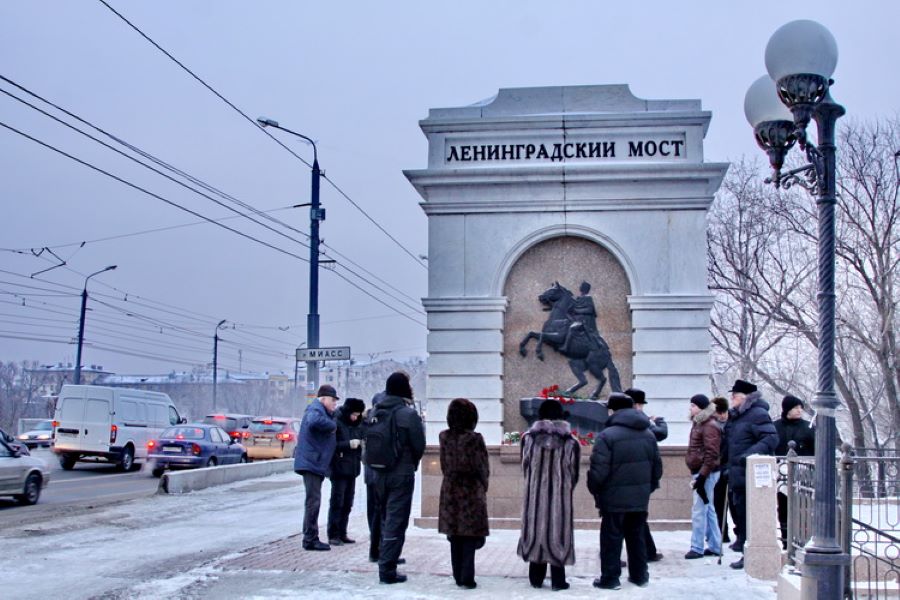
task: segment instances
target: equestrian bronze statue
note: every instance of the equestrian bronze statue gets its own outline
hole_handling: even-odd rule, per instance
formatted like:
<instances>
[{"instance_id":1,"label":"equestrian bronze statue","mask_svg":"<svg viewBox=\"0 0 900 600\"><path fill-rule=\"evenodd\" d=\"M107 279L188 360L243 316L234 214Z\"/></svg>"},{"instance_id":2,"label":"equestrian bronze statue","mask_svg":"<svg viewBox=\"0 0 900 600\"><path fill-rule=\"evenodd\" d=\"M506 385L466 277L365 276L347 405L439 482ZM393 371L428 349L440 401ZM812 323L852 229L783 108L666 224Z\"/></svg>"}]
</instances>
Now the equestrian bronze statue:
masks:
<instances>
[{"instance_id":1,"label":"equestrian bronze statue","mask_svg":"<svg viewBox=\"0 0 900 600\"><path fill-rule=\"evenodd\" d=\"M578 382L564 391L564 395L571 395L588 383L584 372L589 371L599 382L590 399L598 399L608 377L611 391L622 392L618 371L613 362L609 346L599 333L596 323L596 310L592 299L588 294L591 285L586 282L581 283L581 294L577 299L571 291L556 282L537 298L550 314L540 332L530 331L520 343L519 351L522 356L527 356L527 345L532 338L537 340L535 352L539 360L544 360L543 345L547 344L568 359L569 365Z\"/></svg>"}]
</instances>

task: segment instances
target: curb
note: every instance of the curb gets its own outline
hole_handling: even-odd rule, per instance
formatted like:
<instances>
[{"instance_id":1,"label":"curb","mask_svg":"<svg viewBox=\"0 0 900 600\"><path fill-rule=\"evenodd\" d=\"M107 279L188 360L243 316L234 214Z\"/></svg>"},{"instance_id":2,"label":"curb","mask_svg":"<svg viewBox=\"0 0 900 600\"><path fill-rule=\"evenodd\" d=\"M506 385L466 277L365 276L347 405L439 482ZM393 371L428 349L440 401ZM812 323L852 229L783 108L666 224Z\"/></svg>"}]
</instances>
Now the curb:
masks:
<instances>
[{"instance_id":1,"label":"curb","mask_svg":"<svg viewBox=\"0 0 900 600\"><path fill-rule=\"evenodd\" d=\"M241 464L219 466L172 472L166 472L160 479L157 493L174 494L181 494L214 486L250 479L259 478L278 473L293 471L293 459L288 458Z\"/></svg>"}]
</instances>

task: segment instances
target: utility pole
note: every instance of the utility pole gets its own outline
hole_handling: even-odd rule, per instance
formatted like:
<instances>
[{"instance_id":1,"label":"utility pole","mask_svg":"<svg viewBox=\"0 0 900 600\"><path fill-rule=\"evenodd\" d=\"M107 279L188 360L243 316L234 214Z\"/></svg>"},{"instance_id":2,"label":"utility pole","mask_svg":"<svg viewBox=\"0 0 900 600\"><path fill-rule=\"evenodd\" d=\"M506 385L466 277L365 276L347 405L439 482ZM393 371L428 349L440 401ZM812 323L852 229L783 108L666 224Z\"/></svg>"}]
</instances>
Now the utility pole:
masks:
<instances>
[{"instance_id":1,"label":"utility pole","mask_svg":"<svg viewBox=\"0 0 900 600\"><path fill-rule=\"evenodd\" d=\"M319 253L320 240L319 233L319 222L326 219L326 211L320 207L320 198L319 194L321 174L318 161L316 144L312 139L304 135L281 126L275 120L263 117L258 117L257 121L261 127L272 127L287 132L300 138L312 145L314 152L314 158L311 175L310 235L309 309L307 321L307 348L319 348L318 285ZM319 368L318 361L307 361L307 369L306 373L307 385L312 384L310 392L315 393L319 384Z\"/></svg>"},{"instance_id":2,"label":"utility pole","mask_svg":"<svg viewBox=\"0 0 900 600\"><path fill-rule=\"evenodd\" d=\"M219 330L226 321L224 318L217 324L214 335L214 344L213 367L213 397L212 408L215 412L217 405L217 356L219 336L218 335Z\"/></svg>"},{"instance_id":3,"label":"utility pole","mask_svg":"<svg viewBox=\"0 0 900 600\"><path fill-rule=\"evenodd\" d=\"M88 296L87 289L88 280L94 276L104 272L116 269L118 265L110 265L105 268L86 276L81 297L81 303L79 325L79 331L77 345L77 352L74 379L74 384L79 385L81 382L81 368L82 352L86 312L86 308Z\"/></svg>"},{"instance_id":4,"label":"utility pole","mask_svg":"<svg viewBox=\"0 0 900 600\"><path fill-rule=\"evenodd\" d=\"M311 182L312 192L310 216L310 274L309 307L307 339L308 348L319 348L318 285L319 249L320 242L319 231L319 221L325 219L325 210L320 208L319 190L320 180L320 170L314 143L314 159ZM309 361L307 365L307 377L311 376L312 387L311 392L315 393L319 385L319 366L317 361Z\"/></svg>"}]
</instances>

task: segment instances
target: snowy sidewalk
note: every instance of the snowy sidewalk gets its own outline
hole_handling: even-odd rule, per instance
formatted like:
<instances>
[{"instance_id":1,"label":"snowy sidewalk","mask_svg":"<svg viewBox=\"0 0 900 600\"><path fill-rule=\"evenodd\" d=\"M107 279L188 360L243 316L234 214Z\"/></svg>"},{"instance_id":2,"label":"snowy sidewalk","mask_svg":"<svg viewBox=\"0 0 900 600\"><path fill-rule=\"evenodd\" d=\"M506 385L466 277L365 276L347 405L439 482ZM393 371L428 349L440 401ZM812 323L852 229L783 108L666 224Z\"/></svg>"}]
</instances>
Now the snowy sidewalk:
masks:
<instances>
[{"instance_id":1,"label":"snowy sidewalk","mask_svg":"<svg viewBox=\"0 0 900 600\"><path fill-rule=\"evenodd\" d=\"M364 487L360 481L348 533L359 543L334 548L329 552L306 552L300 546L303 494L301 479L291 472L177 496L154 496L88 511L47 511L47 518L6 525L0 533L0 544L17 550L0 555L0 585L5 599L22 600L54 598L79 599L200 599L371 598L536 598L550 593L549 580L541 591L529 587L526 566L515 554L518 531L495 530L476 556L477 590L460 590L454 585L450 572L448 541L434 530L409 528L404 553L409 582L390 586L378 584L377 566L368 562ZM651 565L651 584L643 589L628 584L623 573L623 589L611 592L594 589L590 583L599 573L598 555L599 539L597 531L577 531L576 536L576 565L567 570L571 589L560 593L560 598L666 598L698 600L706 598L775 600L774 583L756 581L726 565L737 556L729 552L719 567L714 559L684 560L689 532L659 532L654 535L665 560ZM320 528L324 531L328 506L320 513ZM322 497L327 499L331 489L326 481Z\"/></svg>"},{"instance_id":2,"label":"snowy sidewalk","mask_svg":"<svg viewBox=\"0 0 900 600\"><path fill-rule=\"evenodd\" d=\"M221 582L206 589L219 598L231 584L226 582L250 576L266 583L266 590L259 598L296 594L313 585L318 595L354 591L367 597L441 598L451 596L463 598L497 597L501 595L507 598L534 598L549 592L549 576L542 590L532 590L527 579L527 565L516 554L518 531L498 530L491 533L485 546L476 553L476 577L479 587L473 591L459 590L452 581L448 541L434 530L410 528L403 551L408 563L399 569L410 576L407 583L388 586L378 584L377 565L368 562L368 535L355 535L358 543L334 548L329 552L310 552L302 550L300 535L295 535L250 550L236 557L219 562L216 566ZM661 532L653 535L665 559L650 565L651 585L643 590L627 582L627 568L622 574L622 590L610 592L592 588L592 580L599 575L599 534L593 531L577 531L576 536L576 564L566 570L571 589L561 593L563 597L651 598L664 593L666 598L727 598L737 594L742 598L775 598L773 583L751 580L741 571L731 570L727 564L739 556L728 551L720 567L714 558L687 561L682 557L689 545L689 532Z\"/></svg>"},{"instance_id":3,"label":"snowy sidewalk","mask_svg":"<svg viewBox=\"0 0 900 600\"><path fill-rule=\"evenodd\" d=\"M502 598L506 599L537 598L550 593L549 575L542 590L531 589L527 577L527 565L516 554L519 531L494 530L476 556L476 590L460 590L452 581L448 541L434 529L408 528L403 555L408 561L398 569L410 577L405 584L384 585L378 584L377 565L368 561L368 535L365 514L365 487L359 481L348 534L358 543L333 548L328 552L303 551L299 531L203 566L188 577L196 580L180 588L181 579L141 587L142 597L175 596L183 598L254 599L308 597L345 599L349 595L365 598ZM642 589L627 583L627 569L623 570L621 591L603 591L592 587L592 580L599 575L599 531L576 531L576 564L566 570L571 589L560 593L562 598L653 598L664 594L665 598L698 600L733 598L771 600L775 598L774 583L752 580L744 572L730 569L728 563L739 558L728 550L720 567L713 558L687 561L682 557L689 547L690 532L660 532L653 535L664 560L650 565L651 585ZM327 507L323 507L320 517L320 531L324 539ZM323 499L329 496L327 481L323 489ZM302 505L298 504L297 523L301 519Z\"/></svg>"}]
</instances>

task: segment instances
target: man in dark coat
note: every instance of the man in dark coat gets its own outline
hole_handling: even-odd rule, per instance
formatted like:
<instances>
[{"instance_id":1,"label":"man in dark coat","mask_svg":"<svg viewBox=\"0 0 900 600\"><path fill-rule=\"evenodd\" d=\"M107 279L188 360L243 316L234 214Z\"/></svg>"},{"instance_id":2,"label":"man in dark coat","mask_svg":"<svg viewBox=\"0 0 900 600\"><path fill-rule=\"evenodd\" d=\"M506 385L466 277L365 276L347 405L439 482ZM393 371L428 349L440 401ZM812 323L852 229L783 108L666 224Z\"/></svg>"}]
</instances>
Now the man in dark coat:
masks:
<instances>
[{"instance_id":1,"label":"man in dark coat","mask_svg":"<svg viewBox=\"0 0 900 600\"><path fill-rule=\"evenodd\" d=\"M330 546L356 543L346 535L349 516L352 509L355 491L356 477L360 474L361 444L362 431L361 426L361 416L365 409L365 402L356 398L348 398L341 407L336 410L335 417L337 426L336 435L336 446L331 465L331 494L328 517L328 536Z\"/></svg>"},{"instance_id":2,"label":"man in dark coat","mask_svg":"<svg viewBox=\"0 0 900 600\"><path fill-rule=\"evenodd\" d=\"M370 534L369 561L373 563L377 563L379 558L379 549L381 534L381 511L378 503L377 490L375 483L375 471L367 465L363 463L363 474L367 492L366 500L367 520ZM374 409L385 396L385 392L382 391L375 394L371 401L371 406L370 410ZM363 428L365 428L366 419L363 420ZM400 564L406 561L400 560Z\"/></svg>"},{"instance_id":3,"label":"man in dark coat","mask_svg":"<svg viewBox=\"0 0 900 600\"><path fill-rule=\"evenodd\" d=\"M399 458L392 468L385 470L374 470L375 490L381 518L381 537L379 547L379 581L386 584L401 583L407 580L407 576L396 571L405 539L405 532L408 526L415 483L415 473L425 449L425 433L421 418L412 406L413 393L407 374L396 371L386 381L385 397L378 402L378 408L392 410L395 421Z\"/></svg>"},{"instance_id":4,"label":"man in dark coat","mask_svg":"<svg viewBox=\"0 0 900 600\"><path fill-rule=\"evenodd\" d=\"M772 455L778 443L778 436L774 425L769 414L769 406L753 383L737 379L731 390L731 407L725 430L726 448L725 458L728 472L731 500L731 508L735 526L736 542L730 546L735 552L743 552L746 536L746 458L753 454ZM743 569L743 558L730 564L732 568Z\"/></svg>"},{"instance_id":5,"label":"man in dark coat","mask_svg":"<svg viewBox=\"0 0 900 600\"><path fill-rule=\"evenodd\" d=\"M775 450L775 456L786 456L790 448L790 442L794 442L794 451L799 456L815 456L815 432L808 421L803 418L804 402L791 394L783 397L781 419L775 422L775 426L779 439L778 445ZM777 496L777 503L778 517L781 531L782 545L786 550L787 536L787 509L788 499L784 489L779 489Z\"/></svg>"},{"instance_id":6,"label":"man in dark coat","mask_svg":"<svg viewBox=\"0 0 900 600\"><path fill-rule=\"evenodd\" d=\"M663 417L648 415L650 422L650 430L654 435L658 443L664 441L668 436L668 425ZM647 562L657 562L664 558L663 554L659 553L651 532L649 526L649 522L645 526L644 536L646 547ZM624 393L632 398L635 409L645 414L645 408L647 403L645 391L635 388L628 388Z\"/></svg>"},{"instance_id":7,"label":"man in dark coat","mask_svg":"<svg viewBox=\"0 0 900 600\"><path fill-rule=\"evenodd\" d=\"M321 485L329 470L336 443L335 433L336 425L333 414L337 405L338 395L331 385L321 385L317 393L318 397L309 404L304 414L298 439L294 454L294 470L303 477L305 492L305 505L302 547L307 550L322 551L330 550L330 546L319 540L318 517L321 500Z\"/></svg>"},{"instance_id":8,"label":"man in dark coat","mask_svg":"<svg viewBox=\"0 0 900 600\"><path fill-rule=\"evenodd\" d=\"M662 463L656 439L651 431L649 417L633 408L633 400L626 394L614 393L609 396L608 407L613 412L607 421L606 428L597 436L592 453L587 481L602 519L600 537L601 577L594 580L594 586L603 589L620 589L621 568L620 557L624 538L628 559L629 581L643 588L649 581L644 533L651 491L658 488L662 473Z\"/></svg>"},{"instance_id":9,"label":"man in dark coat","mask_svg":"<svg viewBox=\"0 0 900 600\"><path fill-rule=\"evenodd\" d=\"M451 548L451 564L456 585L468 589L476 588L474 564L475 552L484 545L486 537L489 533L487 503L486 499L490 474L489 459L485 443L481 434L474 431L478 420L478 412L476 406L466 399L456 398L449 404L447 415L448 428L439 434L442 479L439 502L438 532L446 534Z\"/></svg>"}]
</instances>

